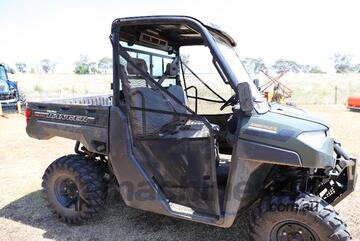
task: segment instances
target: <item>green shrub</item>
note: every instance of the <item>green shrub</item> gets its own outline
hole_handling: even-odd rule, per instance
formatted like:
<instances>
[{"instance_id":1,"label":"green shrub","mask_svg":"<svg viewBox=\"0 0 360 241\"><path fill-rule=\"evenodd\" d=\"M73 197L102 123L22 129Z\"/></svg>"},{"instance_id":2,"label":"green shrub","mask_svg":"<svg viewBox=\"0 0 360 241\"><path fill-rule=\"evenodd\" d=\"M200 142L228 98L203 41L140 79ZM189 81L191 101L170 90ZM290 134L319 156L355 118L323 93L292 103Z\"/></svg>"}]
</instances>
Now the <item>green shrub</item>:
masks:
<instances>
[{"instance_id":1,"label":"green shrub","mask_svg":"<svg viewBox=\"0 0 360 241\"><path fill-rule=\"evenodd\" d=\"M43 91L43 89L40 85L36 84L36 86L35 84L33 88L34 92L42 93Z\"/></svg>"},{"instance_id":2,"label":"green shrub","mask_svg":"<svg viewBox=\"0 0 360 241\"><path fill-rule=\"evenodd\" d=\"M75 66L75 71L74 69L75 74L87 74L91 73L89 71L89 66L85 64L79 64Z\"/></svg>"}]
</instances>

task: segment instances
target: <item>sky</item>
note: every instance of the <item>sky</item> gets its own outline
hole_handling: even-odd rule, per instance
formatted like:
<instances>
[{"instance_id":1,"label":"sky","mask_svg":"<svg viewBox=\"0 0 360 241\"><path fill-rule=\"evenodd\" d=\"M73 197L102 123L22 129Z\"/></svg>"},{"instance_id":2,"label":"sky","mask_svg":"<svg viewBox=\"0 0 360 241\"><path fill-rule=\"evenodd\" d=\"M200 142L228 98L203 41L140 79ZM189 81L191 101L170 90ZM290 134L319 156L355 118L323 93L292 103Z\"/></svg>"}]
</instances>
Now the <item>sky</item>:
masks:
<instances>
[{"instance_id":1,"label":"sky","mask_svg":"<svg viewBox=\"0 0 360 241\"><path fill-rule=\"evenodd\" d=\"M333 72L333 62L332 58L336 52L352 55L354 63L360 63L360 37L358 23L360 23L360 1L352 0L335 1L331 0L290 0L269 0L208 1L183 0L179 1L149 0L118 1L64 0L60 1L48 0L0 0L0 21L1 25L0 46L0 62L4 62L14 66L15 62L25 62L29 66L36 66L41 59L48 58L57 63L56 72L71 72L81 54L87 55L91 61L97 61L103 57L111 57L111 46L109 38L111 24L114 19L121 17L146 15L171 14L189 15L208 22L212 22L226 30L238 43L237 50L240 56L244 57L263 58L268 65L280 58L290 59L302 64L308 64L319 65L324 71Z\"/></svg>"}]
</instances>

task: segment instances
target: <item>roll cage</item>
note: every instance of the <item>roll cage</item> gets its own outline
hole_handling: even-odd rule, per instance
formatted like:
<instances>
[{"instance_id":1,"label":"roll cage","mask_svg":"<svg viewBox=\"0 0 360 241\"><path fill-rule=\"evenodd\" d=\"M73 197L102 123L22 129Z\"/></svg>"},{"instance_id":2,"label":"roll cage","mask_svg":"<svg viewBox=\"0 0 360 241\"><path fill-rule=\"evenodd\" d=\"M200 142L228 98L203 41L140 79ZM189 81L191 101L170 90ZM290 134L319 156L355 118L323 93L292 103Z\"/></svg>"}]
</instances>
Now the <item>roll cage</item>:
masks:
<instances>
[{"instance_id":1,"label":"roll cage","mask_svg":"<svg viewBox=\"0 0 360 241\"><path fill-rule=\"evenodd\" d=\"M113 101L115 106L119 105L120 89L118 62L119 51L123 47L117 44L121 41L125 42L130 46L136 44L164 51L168 53L174 53L179 55L179 50L181 46L204 45L209 48L213 57L213 62L223 80L229 84L236 93L237 85L236 78L220 52L213 38L217 38L230 46L235 47L236 43L229 35L219 28L215 26L206 25L194 18L186 16L147 16L141 17L120 18L113 21L112 26L112 32L110 37L113 47L113 84L114 96ZM184 86L185 90L188 87Z\"/></svg>"}]
</instances>

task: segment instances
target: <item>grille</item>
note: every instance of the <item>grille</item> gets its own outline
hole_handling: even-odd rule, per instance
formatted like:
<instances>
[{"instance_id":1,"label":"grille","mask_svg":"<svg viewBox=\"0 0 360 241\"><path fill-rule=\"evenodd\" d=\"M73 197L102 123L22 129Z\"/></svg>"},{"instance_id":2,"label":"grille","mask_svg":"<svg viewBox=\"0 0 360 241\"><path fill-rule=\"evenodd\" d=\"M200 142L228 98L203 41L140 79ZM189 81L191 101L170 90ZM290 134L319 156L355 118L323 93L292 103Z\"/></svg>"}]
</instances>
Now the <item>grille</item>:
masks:
<instances>
[{"instance_id":1,"label":"grille","mask_svg":"<svg viewBox=\"0 0 360 241\"><path fill-rule=\"evenodd\" d=\"M0 94L0 100L9 100L13 98L15 97L7 94Z\"/></svg>"}]
</instances>

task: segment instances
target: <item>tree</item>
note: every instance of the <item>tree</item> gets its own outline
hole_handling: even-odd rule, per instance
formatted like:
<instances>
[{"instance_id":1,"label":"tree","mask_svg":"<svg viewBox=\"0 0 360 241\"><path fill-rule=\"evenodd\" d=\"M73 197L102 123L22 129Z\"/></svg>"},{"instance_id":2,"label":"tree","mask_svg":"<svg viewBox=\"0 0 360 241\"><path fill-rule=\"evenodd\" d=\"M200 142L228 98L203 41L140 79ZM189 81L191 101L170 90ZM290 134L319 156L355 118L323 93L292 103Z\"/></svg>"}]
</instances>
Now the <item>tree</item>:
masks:
<instances>
[{"instance_id":1,"label":"tree","mask_svg":"<svg viewBox=\"0 0 360 241\"><path fill-rule=\"evenodd\" d=\"M101 59L100 60L98 64L98 67L99 71L106 74L108 70L111 70L113 66L112 65L112 59L107 57L105 57Z\"/></svg>"},{"instance_id":2,"label":"tree","mask_svg":"<svg viewBox=\"0 0 360 241\"><path fill-rule=\"evenodd\" d=\"M36 69L33 67L31 67L30 72L31 73L33 74L36 73Z\"/></svg>"},{"instance_id":3,"label":"tree","mask_svg":"<svg viewBox=\"0 0 360 241\"><path fill-rule=\"evenodd\" d=\"M186 66L188 66L190 62L190 54L181 54L180 57L182 65L182 66L184 73L186 72L187 68Z\"/></svg>"},{"instance_id":4,"label":"tree","mask_svg":"<svg viewBox=\"0 0 360 241\"><path fill-rule=\"evenodd\" d=\"M271 67L275 72L279 74L281 73L288 72L297 73L302 72L302 68L300 64L296 63L297 62L290 60L280 59L276 61Z\"/></svg>"},{"instance_id":5,"label":"tree","mask_svg":"<svg viewBox=\"0 0 360 241\"><path fill-rule=\"evenodd\" d=\"M10 73L11 74L15 74L15 69L12 67L6 64L4 64L6 70L8 74Z\"/></svg>"},{"instance_id":6,"label":"tree","mask_svg":"<svg viewBox=\"0 0 360 241\"><path fill-rule=\"evenodd\" d=\"M89 74L89 67L85 65L76 65L75 70L74 69L75 74Z\"/></svg>"},{"instance_id":7,"label":"tree","mask_svg":"<svg viewBox=\"0 0 360 241\"><path fill-rule=\"evenodd\" d=\"M90 71L92 74L96 74L98 71L96 67L96 63L94 62L90 62L89 65Z\"/></svg>"},{"instance_id":8,"label":"tree","mask_svg":"<svg viewBox=\"0 0 360 241\"><path fill-rule=\"evenodd\" d=\"M40 64L42 69L46 74L50 72L54 72L56 65L57 64L49 59L44 59L40 61Z\"/></svg>"},{"instance_id":9,"label":"tree","mask_svg":"<svg viewBox=\"0 0 360 241\"><path fill-rule=\"evenodd\" d=\"M344 54L336 53L334 57L334 67L336 71L336 73L349 73L354 71L354 66L352 66L352 56L347 54Z\"/></svg>"},{"instance_id":10,"label":"tree","mask_svg":"<svg viewBox=\"0 0 360 241\"><path fill-rule=\"evenodd\" d=\"M264 59L258 58L245 58L242 62L245 67L249 73L255 74L259 74L262 70L267 70L267 68L263 60Z\"/></svg>"},{"instance_id":11,"label":"tree","mask_svg":"<svg viewBox=\"0 0 360 241\"><path fill-rule=\"evenodd\" d=\"M185 64L186 65L188 65L190 62L190 54L186 54L185 56L185 54L181 54L180 59L181 57L181 62Z\"/></svg>"},{"instance_id":12,"label":"tree","mask_svg":"<svg viewBox=\"0 0 360 241\"><path fill-rule=\"evenodd\" d=\"M27 67L25 63L21 62L19 62L15 64L17 70L21 73L26 73L26 67Z\"/></svg>"},{"instance_id":13,"label":"tree","mask_svg":"<svg viewBox=\"0 0 360 241\"><path fill-rule=\"evenodd\" d=\"M309 73L322 74L327 73L323 71L322 71L320 67L318 66L311 66L311 68L309 72Z\"/></svg>"},{"instance_id":14,"label":"tree","mask_svg":"<svg viewBox=\"0 0 360 241\"><path fill-rule=\"evenodd\" d=\"M310 71L311 71L313 66L306 64L304 65L299 65L300 69L302 73L310 73Z\"/></svg>"},{"instance_id":15,"label":"tree","mask_svg":"<svg viewBox=\"0 0 360 241\"><path fill-rule=\"evenodd\" d=\"M326 73L322 71L319 66L314 65L310 65L304 64L306 65L299 65L300 68L302 73Z\"/></svg>"},{"instance_id":16,"label":"tree","mask_svg":"<svg viewBox=\"0 0 360 241\"><path fill-rule=\"evenodd\" d=\"M74 70L75 74L89 74L90 70L90 66L89 62L88 57L84 55L80 55L80 60L76 62L75 63L75 68Z\"/></svg>"},{"instance_id":17,"label":"tree","mask_svg":"<svg viewBox=\"0 0 360 241\"><path fill-rule=\"evenodd\" d=\"M360 71L360 64L356 64L356 65L352 67L353 72L359 73Z\"/></svg>"}]
</instances>

